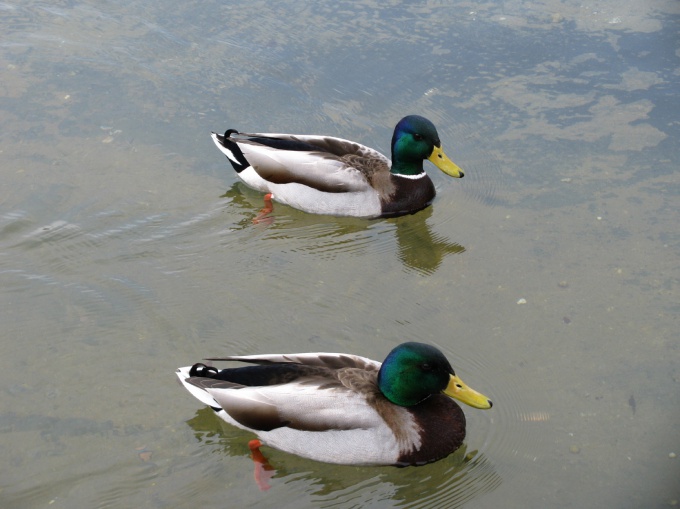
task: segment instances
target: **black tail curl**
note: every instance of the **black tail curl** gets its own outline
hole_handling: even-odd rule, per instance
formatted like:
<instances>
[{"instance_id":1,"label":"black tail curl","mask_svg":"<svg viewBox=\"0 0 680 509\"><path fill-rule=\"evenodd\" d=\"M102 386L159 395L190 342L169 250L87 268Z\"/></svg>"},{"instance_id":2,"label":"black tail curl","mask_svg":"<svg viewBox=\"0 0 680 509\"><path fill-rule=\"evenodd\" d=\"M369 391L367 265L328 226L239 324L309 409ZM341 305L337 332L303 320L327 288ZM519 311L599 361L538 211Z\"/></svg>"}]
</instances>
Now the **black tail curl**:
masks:
<instances>
[{"instance_id":1,"label":"black tail curl","mask_svg":"<svg viewBox=\"0 0 680 509\"><path fill-rule=\"evenodd\" d=\"M191 368L189 372L189 376L194 377L215 378L218 372L217 368L200 363L195 363Z\"/></svg>"}]
</instances>

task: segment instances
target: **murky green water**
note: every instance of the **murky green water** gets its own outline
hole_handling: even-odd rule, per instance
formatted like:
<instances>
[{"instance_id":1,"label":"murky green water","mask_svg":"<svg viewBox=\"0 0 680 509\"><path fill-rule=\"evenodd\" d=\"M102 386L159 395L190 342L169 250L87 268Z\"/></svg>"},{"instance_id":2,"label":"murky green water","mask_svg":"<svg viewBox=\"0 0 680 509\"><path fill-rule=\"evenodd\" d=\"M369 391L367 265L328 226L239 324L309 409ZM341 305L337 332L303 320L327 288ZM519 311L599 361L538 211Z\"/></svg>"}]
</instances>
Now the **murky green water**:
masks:
<instances>
[{"instance_id":1,"label":"murky green water","mask_svg":"<svg viewBox=\"0 0 680 509\"><path fill-rule=\"evenodd\" d=\"M0 504L3 508L76 507L579 507L664 508L680 501L680 389L678 323L680 158L678 8L676 2L512 2L508 3L226 2L181 3L38 2L0 3L0 154L2 178L0 213L0 387ZM430 342L442 348L464 380L494 399L492 411L465 410L469 423L465 449L436 464L408 469L337 467L265 450L276 469L267 492L258 491L247 446L251 435L222 425L175 382L174 369L208 356L253 352L348 351L379 359L404 339ZM413 216L379 221L319 217L277 205L272 225L251 225L263 197L241 186L208 134L226 129L331 134L359 141L387 152L394 122L409 112L425 115L437 124L446 152L467 171L462 182L431 172L439 193L433 207Z\"/></svg>"}]
</instances>

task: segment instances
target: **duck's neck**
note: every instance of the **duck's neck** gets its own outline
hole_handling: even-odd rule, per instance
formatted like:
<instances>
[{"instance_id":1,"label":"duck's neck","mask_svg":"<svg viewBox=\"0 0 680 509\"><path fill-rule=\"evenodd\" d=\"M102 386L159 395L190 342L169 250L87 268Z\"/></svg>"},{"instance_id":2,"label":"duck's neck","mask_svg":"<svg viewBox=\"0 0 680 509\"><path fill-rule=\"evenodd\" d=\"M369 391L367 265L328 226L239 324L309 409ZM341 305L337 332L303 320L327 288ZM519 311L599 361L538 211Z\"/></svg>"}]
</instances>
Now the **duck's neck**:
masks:
<instances>
[{"instance_id":1,"label":"duck's neck","mask_svg":"<svg viewBox=\"0 0 680 509\"><path fill-rule=\"evenodd\" d=\"M411 161L407 162L396 160L393 158L391 167L390 172L396 175L407 175L411 176L420 175L423 171L423 160L415 161Z\"/></svg>"}]
</instances>

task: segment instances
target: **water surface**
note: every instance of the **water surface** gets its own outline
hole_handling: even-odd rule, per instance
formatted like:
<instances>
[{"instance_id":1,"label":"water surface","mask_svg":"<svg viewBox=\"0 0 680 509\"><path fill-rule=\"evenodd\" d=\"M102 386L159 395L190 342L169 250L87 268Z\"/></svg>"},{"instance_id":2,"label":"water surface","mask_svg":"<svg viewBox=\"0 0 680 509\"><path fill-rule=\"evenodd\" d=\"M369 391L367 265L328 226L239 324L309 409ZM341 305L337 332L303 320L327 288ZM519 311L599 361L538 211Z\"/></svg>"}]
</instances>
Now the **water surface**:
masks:
<instances>
[{"instance_id":1,"label":"water surface","mask_svg":"<svg viewBox=\"0 0 680 509\"><path fill-rule=\"evenodd\" d=\"M0 355L4 359L0 397L0 500L3 508L74 507L660 507L677 505L679 424L678 326L679 83L678 6L671 1L648 2L381 3L363 2L204 2L197 4L78 2L0 3L0 107L3 198L0 207ZM348 351L379 359L405 339L438 344L465 381L494 399L490 412L467 409L468 435L464 449L433 465L408 469L337 467L265 450L276 470L268 491L257 490L244 432L222 425L174 382L174 368L211 356L253 352ZM413 216L377 221L315 216L277 205L271 224L252 225L263 198L242 186L208 136L213 129L335 134L387 151L394 123L411 112L434 120L448 155L467 171L464 180L453 180L429 167L439 193L432 207Z\"/></svg>"}]
</instances>

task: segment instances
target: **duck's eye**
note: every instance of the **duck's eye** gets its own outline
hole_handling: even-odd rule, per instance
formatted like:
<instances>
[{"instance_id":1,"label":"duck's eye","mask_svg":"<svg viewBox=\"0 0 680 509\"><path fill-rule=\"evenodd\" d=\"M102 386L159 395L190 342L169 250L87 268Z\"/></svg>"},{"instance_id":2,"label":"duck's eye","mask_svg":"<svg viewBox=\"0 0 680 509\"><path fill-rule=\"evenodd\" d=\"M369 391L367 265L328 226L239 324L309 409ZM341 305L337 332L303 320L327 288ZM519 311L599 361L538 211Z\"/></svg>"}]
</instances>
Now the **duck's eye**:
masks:
<instances>
[{"instance_id":1,"label":"duck's eye","mask_svg":"<svg viewBox=\"0 0 680 509\"><path fill-rule=\"evenodd\" d=\"M423 138L423 136L417 133L413 135L414 140L419 141L421 141Z\"/></svg>"},{"instance_id":2,"label":"duck's eye","mask_svg":"<svg viewBox=\"0 0 680 509\"><path fill-rule=\"evenodd\" d=\"M421 370L426 371L430 371L432 370L432 366L431 365L427 363L424 363L420 365L421 369Z\"/></svg>"}]
</instances>

